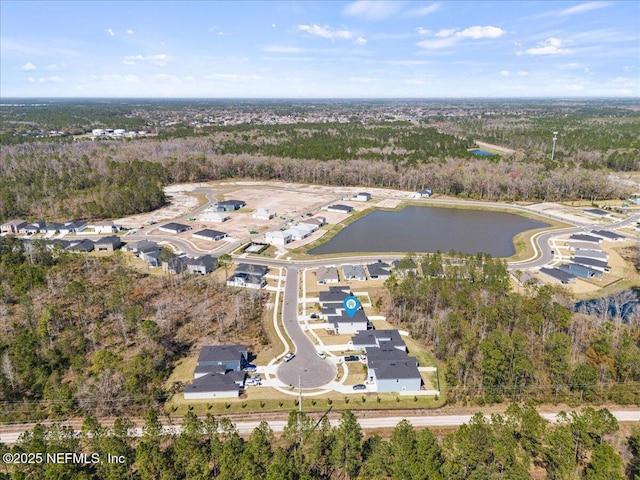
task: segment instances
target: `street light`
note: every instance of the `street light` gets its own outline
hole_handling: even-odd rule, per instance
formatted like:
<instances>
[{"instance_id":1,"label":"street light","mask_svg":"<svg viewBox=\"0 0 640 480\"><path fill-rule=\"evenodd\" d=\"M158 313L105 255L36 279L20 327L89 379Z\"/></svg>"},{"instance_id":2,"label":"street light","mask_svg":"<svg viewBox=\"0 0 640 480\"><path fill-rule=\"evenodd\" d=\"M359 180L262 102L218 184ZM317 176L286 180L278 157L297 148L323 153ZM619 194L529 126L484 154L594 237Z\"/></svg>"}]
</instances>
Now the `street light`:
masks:
<instances>
[{"instance_id":1,"label":"street light","mask_svg":"<svg viewBox=\"0 0 640 480\"><path fill-rule=\"evenodd\" d=\"M551 158L552 163L554 159L554 158L556 142L557 142L557 137L558 133L557 131L552 133L554 134L553 140L552 153Z\"/></svg>"}]
</instances>

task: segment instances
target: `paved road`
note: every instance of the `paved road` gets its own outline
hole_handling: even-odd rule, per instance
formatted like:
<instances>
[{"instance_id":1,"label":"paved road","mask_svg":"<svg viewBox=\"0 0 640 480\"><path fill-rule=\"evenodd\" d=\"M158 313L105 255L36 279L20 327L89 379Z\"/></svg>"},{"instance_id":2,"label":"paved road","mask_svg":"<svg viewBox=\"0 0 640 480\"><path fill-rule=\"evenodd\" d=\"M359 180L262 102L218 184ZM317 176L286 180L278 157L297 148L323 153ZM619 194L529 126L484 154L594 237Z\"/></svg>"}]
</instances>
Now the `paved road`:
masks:
<instances>
[{"instance_id":1,"label":"paved road","mask_svg":"<svg viewBox=\"0 0 640 480\"><path fill-rule=\"evenodd\" d=\"M298 310L298 278L299 270L295 267L289 267L286 271L286 280L282 312L283 324L288 335L294 343L296 356L291 361L281 364L277 370L277 377L284 383L295 387L310 388L320 387L333 380L336 375L336 366L329 360L319 358L316 354L316 350L310 339L302 330L297 318Z\"/></svg>"},{"instance_id":2,"label":"paved road","mask_svg":"<svg viewBox=\"0 0 640 480\"><path fill-rule=\"evenodd\" d=\"M468 423L473 415L439 415L417 416L406 415L408 416L390 416L359 418L358 420L362 429L376 429L393 428L404 419L408 420L414 427L454 427ZM9 445L15 443L23 432L32 430L34 425L30 424L29 426L20 426L13 430L0 432L0 442ZM611 411L612 415L620 422L640 422L640 410L624 410L620 411ZM253 421L239 421L234 423L240 434L248 434L258 427L261 420ZM287 420L272 420L268 422L274 432L282 432L287 424ZM554 422L559 418L557 413L541 413L542 418L550 422ZM180 426L165 427L166 432L172 434L179 434L181 430ZM335 414L330 420L331 425L335 427L340 422ZM132 432L133 436L142 436L142 428L135 428Z\"/></svg>"}]
</instances>

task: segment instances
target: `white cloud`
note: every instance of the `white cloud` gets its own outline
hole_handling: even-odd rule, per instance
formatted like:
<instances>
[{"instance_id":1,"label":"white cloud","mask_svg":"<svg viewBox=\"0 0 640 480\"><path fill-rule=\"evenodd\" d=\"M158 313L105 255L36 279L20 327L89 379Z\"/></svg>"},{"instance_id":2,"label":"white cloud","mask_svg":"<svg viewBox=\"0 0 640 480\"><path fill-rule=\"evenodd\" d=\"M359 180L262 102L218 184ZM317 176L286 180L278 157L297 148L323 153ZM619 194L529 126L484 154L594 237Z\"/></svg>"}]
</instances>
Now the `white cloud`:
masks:
<instances>
[{"instance_id":1,"label":"white cloud","mask_svg":"<svg viewBox=\"0 0 640 480\"><path fill-rule=\"evenodd\" d=\"M501 70L500 73L500 75L505 76L510 76L510 72L507 70Z\"/></svg>"},{"instance_id":2,"label":"white cloud","mask_svg":"<svg viewBox=\"0 0 640 480\"><path fill-rule=\"evenodd\" d=\"M28 76L27 81L31 83L35 83L36 82L35 78L31 77L29 77Z\"/></svg>"},{"instance_id":3,"label":"white cloud","mask_svg":"<svg viewBox=\"0 0 640 480\"><path fill-rule=\"evenodd\" d=\"M365 45L367 42L367 40L363 37L360 36L355 39L353 43L357 45Z\"/></svg>"},{"instance_id":4,"label":"white cloud","mask_svg":"<svg viewBox=\"0 0 640 480\"><path fill-rule=\"evenodd\" d=\"M458 42L458 39L455 37L449 37L447 38L431 39L427 40L423 40L417 43L417 47L418 46L425 49L432 50L440 49L445 48L452 46Z\"/></svg>"},{"instance_id":5,"label":"white cloud","mask_svg":"<svg viewBox=\"0 0 640 480\"><path fill-rule=\"evenodd\" d=\"M497 38L504 35L505 31L500 28L492 26L473 26L455 34L458 36L464 38L480 39L483 38Z\"/></svg>"},{"instance_id":6,"label":"white cloud","mask_svg":"<svg viewBox=\"0 0 640 480\"><path fill-rule=\"evenodd\" d=\"M123 63L127 65L135 65L139 63L149 63L158 66L166 66L174 58L166 54L159 54L155 55L150 55L146 56L140 55L136 55L124 56Z\"/></svg>"},{"instance_id":7,"label":"white cloud","mask_svg":"<svg viewBox=\"0 0 640 480\"><path fill-rule=\"evenodd\" d=\"M106 30L106 31L111 37L115 36L115 32L110 28L109 28L107 29Z\"/></svg>"},{"instance_id":8,"label":"white cloud","mask_svg":"<svg viewBox=\"0 0 640 480\"><path fill-rule=\"evenodd\" d=\"M344 8L343 13L349 16L356 17L363 20L370 21L378 21L393 17L399 10L401 5L398 1L372 0L358 0L349 4Z\"/></svg>"},{"instance_id":9,"label":"white cloud","mask_svg":"<svg viewBox=\"0 0 640 480\"><path fill-rule=\"evenodd\" d=\"M422 36L429 35L431 31L422 27L417 27L416 30L417 34Z\"/></svg>"},{"instance_id":10,"label":"white cloud","mask_svg":"<svg viewBox=\"0 0 640 480\"><path fill-rule=\"evenodd\" d=\"M322 26L316 24L311 25L298 25L298 29L311 35L333 40L335 39L350 40L354 38L354 34L348 30L335 30L331 29L328 25Z\"/></svg>"},{"instance_id":11,"label":"white cloud","mask_svg":"<svg viewBox=\"0 0 640 480\"><path fill-rule=\"evenodd\" d=\"M52 76L48 77L41 77L37 79L38 84L39 83L63 83L64 81L63 79L57 76ZM36 80L30 77L29 80L31 82L35 82Z\"/></svg>"},{"instance_id":12,"label":"white cloud","mask_svg":"<svg viewBox=\"0 0 640 480\"><path fill-rule=\"evenodd\" d=\"M518 71L518 75L521 76L528 76L530 72L526 71L520 70L522 71Z\"/></svg>"},{"instance_id":13,"label":"white cloud","mask_svg":"<svg viewBox=\"0 0 640 480\"><path fill-rule=\"evenodd\" d=\"M435 12L440 9L441 5L440 3L436 3L429 5L409 10L402 16L408 18L419 16L425 16Z\"/></svg>"},{"instance_id":14,"label":"white cloud","mask_svg":"<svg viewBox=\"0 0 640 480\"><path fill-rule=\"evenodd\" d=\"M349 77L348 80L350 83L365 84L369 83L374 82L378 79L374 77Z\"/></svg>"},{"instance_id":15,"label":"white cloud","mask_svg":"<svg viewBox=\"0 0 640 480\"><path fill-rule=\"evenodd\" d=\"M27 62L27 63L15 69L17 70L26 72L30 71L34 71L38 69L37 68L33 63L29 62Z\"/></svg>"},{"instance_id":16,"label":"white cloud","mask_svg":"<svg viewBox=\"0 0 640 480\"><path fill-rule=\"evenodd\" d=\"M543 55L553 55L566 54L571 53L571 50L562 47L565 43L560 39L553 37L551 37L544 41L540 43L538 47L530 48L525 51L530 55L536 56Z\"/></svg>"},{"instance_id":17,"label":"white cloud","mask_svg":"<svg viewBox=\"0 0 640 480\"><path fill-rule=\"evenodd\" d=\"M126 32L128 35L133 35L135 34L134 30L130 29L127 29Z\"/></svg>"},{"instance_id":18,"label":"white cloud","mask_svg":"<svg viewBox=\"0 0 640 480\"><path fill-rule=\"evenodd\" d=\"M424 80L414 79L408 79L404 81L405 86L406 85L413 86L421 86L425 84L425 82Z\"/></svg>"},{"instance_id":19,"label":"white cloud","mask_svg":"<svg viewBox=\"0 0 640 480\"><path fill-rule=\"evenodd\" d=\"M612 3L604 1L592 1L594 2L589 2L578 5L559 11L557 14L562 16L576 14L603 8L608 6Z\"/></svg>"},{"instance_id":20,"label":"white cloud","mask_svg":"<svg viewBox=\"0 0 640 480\"><path fill-rule=\"evenodd\" d=\"M271 26L272 28L276 28L277 26L274 22Z\"/></svg>"},{"instance_id":21,"label":"white cloud","mask_svg":"<svg viewBox=\"0 0 640 480\"><path fill-rule=\"evenodd\" d=\"M304 51L300 48L291 46L271 45L266 45L261 48L262 51L272 53L283 53L287 54L300 53Z\"/></svg>"},{"instance_id":22,"label":"white cloud","mask_svg":"<svg viewBox=\"0 0 640 480\"><path fill-rule=\"evenodd\" d=\"M452 29L442 29L435 34L434 36L440 38L444 38L449 37L456 33L456 29L454 28Z\"/></svg>"}]
</instances>

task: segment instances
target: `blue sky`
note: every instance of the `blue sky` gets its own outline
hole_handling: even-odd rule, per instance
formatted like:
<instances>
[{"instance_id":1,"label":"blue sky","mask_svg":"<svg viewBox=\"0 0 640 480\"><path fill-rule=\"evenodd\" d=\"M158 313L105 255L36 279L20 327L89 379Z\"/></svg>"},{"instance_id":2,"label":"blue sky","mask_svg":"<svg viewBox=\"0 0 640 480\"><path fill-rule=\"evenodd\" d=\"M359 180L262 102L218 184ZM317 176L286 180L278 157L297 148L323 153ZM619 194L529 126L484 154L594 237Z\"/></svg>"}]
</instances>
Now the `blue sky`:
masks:
<instances>
[{"instance_id":1,"label":"blue sky","mask_svg":"<svg viewBox=\"0 0 640 480\"><path fill-rule=\"evenodd\" d=\"M310 98L563 97L640 97L640 1L541 2L422 1L275 1L194 2L148 1L74 1L70 2L1 0L0 5L0 96L5 97L196 97Z\"/></svg>"}]
</instances>

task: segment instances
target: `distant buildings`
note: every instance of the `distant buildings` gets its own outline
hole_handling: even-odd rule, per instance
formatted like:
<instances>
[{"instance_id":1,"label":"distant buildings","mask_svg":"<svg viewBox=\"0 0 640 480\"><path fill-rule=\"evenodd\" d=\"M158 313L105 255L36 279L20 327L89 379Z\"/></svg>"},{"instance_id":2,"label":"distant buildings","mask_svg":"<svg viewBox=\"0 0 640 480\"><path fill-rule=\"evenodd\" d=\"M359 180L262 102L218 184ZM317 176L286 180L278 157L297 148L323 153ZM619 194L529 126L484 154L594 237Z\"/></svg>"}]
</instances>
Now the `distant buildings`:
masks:
<instances>
[{"instance_id":1,"label":"distant buildings","mask_svg":"<svg viewBox=\"0 0 640 480\"><path fill-rule=\"evenodd\" d=\"M237 398L244 388L246 375L243 369L248 362L248 351L246 346L240 345L221 345L219 346L205 346L201 349L194 372L194 381L184 387L184 398L188 400L224 398Z\"/></svg>"}]
</instances>

